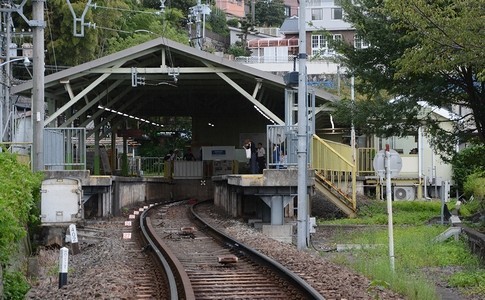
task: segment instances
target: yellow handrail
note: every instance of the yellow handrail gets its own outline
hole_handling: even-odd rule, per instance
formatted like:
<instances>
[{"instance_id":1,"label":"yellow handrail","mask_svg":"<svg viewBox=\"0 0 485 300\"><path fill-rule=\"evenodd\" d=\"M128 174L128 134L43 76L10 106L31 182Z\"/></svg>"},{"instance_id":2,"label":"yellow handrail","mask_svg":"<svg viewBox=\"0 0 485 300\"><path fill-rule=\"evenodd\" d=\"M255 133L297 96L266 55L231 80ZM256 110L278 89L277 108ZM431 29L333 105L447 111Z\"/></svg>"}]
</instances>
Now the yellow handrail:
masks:
<instances>
[{"instance_id":1,"label":"yellow handrail","mask_svg":"<svg viewBox=\"0 0 485 300\"><path fill-rule=\"evenodd\" d=\"M312 141L312 148L311 167L324 176L328 181L332 183L333 187L345 194L351 194L351 197L347 197L351 204L354 210L356 210L356 175L357 171L356 164L352 162L352 148L347 145L321 139L321 138L313 134Z\"/></svg>"}]
</instances>

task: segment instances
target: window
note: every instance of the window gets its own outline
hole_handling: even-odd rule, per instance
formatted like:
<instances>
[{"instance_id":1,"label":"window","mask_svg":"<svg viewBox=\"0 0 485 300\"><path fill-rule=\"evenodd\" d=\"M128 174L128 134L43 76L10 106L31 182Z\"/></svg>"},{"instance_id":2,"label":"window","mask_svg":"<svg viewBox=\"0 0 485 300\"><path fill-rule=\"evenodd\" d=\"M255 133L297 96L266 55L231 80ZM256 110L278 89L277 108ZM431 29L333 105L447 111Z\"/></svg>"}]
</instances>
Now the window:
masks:
<instances>
[{"instance_id":1,"label":"window","mask_svg":"<svg viewBox=\"0 0 485 300\"><path fill-rule=\"evenodd\" d=\"M312 16L312 20L323 20L323 9L321 8L315 8L317 9L313 9L311 10Z\"/></svg>"},{"instance_id":2,"label":"window","mask_svg":"<svg viewBox=\"0 0 485 300\"><path fill-rule=\"evenodd\" d=\"M331 46L328 40L327 41L327 36L321 35L312 35L311 38L312 56L326 56L335 54L335 51ZM342 40L342 35L340 34L335 34L330 37L335 41L339 41Z\"/></svg>"},{"instance_id":3,"label":"window","mask_svg":"<svg viewBox=\"0 0 485 300\"><path fill-rule=\"evenodd\" d=\"M307 2L309 6L322 6L322 1L320 0L308 0Z\"/></svg>"},{"instance_id":4,"label":"window","mask_svg":"<svg viewBox=\"0 0 485 300\"><path fill-rule=\"evenodd\" d=\"M289 6L285 6L284 8L285 12L285 16L287 17L291 17L291 7Z\"/></svg>"},{"instance_id":5,"label":"window","mask_svg":"<svg viewBox=\"0 0 485 300\"><path fill-rule=\"evenodd\" d=\"M334 6L343 6L341 4L341 0L334 0Z\"/></svg>"},{"instance_id":6,"label":"window","mask_svg":"<svg viewBox=\"0 0 485 300\"><path fill-rule=\"evenodd\" d=\"M355 35L354 38L354 47L357 49L364 49L369 47L370 45L367 41L362 38L361 36Z\"/></svg>"},{"instance_id":7,"label":"window","mask_svg":"<svg viewBox=\"0 0 485 300\"><path fill-rule=\"evenodd\" d=\"M342 8L332 8L332 19L337 20L341 20L343 17L343 13Z\"/></svg>"}]
</instances>

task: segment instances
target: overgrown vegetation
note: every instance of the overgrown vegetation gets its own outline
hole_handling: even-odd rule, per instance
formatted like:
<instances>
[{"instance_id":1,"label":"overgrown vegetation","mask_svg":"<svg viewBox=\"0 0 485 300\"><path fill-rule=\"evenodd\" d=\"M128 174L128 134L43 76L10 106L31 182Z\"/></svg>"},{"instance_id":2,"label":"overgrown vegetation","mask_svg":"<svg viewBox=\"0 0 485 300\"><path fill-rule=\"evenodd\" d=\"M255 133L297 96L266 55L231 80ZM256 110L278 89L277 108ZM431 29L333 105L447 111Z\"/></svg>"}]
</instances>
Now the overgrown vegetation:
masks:
<instances>
[{"instance_id":1,"label":"overgrown vegetation","mask_svg":"<svg viewBox=\"0 0 485 300\"><path fill-rule=\"evenodd\" d=\"M376 245L373 247L366 247L360 250L351 250L351 259L347 253L338 253L334 260L338 263L347 265L370 278L372 282L380 282L380 286L386 285L410 299L437 299L434 283L428 280L433 269L451 267L459 271L445 278L451 286L463 289L465 293L480 295L485 292L485 271L481 269L478 258L470 253L468 246L463 239L456 240L450 239L443 242L434 242L434 238L446 230L448 226L428 224L428 220L440 216L441 202L393 202L393 208L395 267L395 271L391 271L388 244L388 230L386 226L376 226L387 224L387 211L386 202L379 201L365 207L360 210L358 218L327 221L320 221L321 224L357 224L374 225L365 230L351 234L342 232L336 236L334 242L340 244ZM470 209L466 204L465 208Z\"/></svg>"},{"instance_id":2,"label":"overgrown vegetation","mask_svg":"<svg viewBox=\"0 0 485 300\"><path fill-rule=\"evenodd\" d=\"M468 147L456 153L451 161L453 169L453 179L459 190L463 190L463 185L466 179L470 174L480 172L485 172L485 145L480 144Z\"/></svg>"},{"instance_id":3,"label":"overgrown vegetation","mask_svg":"<svg viewBox=\"0 0 485 300\"><path fill-rule=\"evenodd\" d=\"M28 166L18 162L16 156L7 152L0 152L0 182L1 186L0 193L0 259L1 268L5 270L3 282L4 286L4 292L7 299L23 299L23 296L28 289L25 279L22 274L8 269L12 254L18 253L19 241L27 236L27 228L35 228L39 223L39 213L38 206L40 186L42 178L42 173L35 174L31 172Z\"/></svg>"}]
</instances>

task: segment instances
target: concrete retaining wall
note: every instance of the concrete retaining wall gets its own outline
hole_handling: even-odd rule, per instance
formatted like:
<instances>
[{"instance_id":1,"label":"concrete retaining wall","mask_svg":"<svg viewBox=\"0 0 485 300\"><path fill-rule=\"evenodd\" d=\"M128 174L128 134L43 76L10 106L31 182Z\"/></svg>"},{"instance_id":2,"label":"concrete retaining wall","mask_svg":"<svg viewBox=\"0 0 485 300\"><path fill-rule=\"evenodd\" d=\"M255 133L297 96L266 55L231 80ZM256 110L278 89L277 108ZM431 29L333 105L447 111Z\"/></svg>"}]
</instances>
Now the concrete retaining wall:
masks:
<instances>
[{"instance_id":1,"label":"concrete retaining wall","mask_svg":"<svg viewBox=\"0 0 485 300\"><path fill-rule=\"evenodd\" d=\"M160 201L175 199L185 199L194 198L204 200L213 198L214 190L213 184L211 180L188 179L176 179L172 180L164 178L119 177L113 177L113 214L118 217L121 213L121 208L134 206L140 203L150 203Z\"/></svg>"}]
</instances>

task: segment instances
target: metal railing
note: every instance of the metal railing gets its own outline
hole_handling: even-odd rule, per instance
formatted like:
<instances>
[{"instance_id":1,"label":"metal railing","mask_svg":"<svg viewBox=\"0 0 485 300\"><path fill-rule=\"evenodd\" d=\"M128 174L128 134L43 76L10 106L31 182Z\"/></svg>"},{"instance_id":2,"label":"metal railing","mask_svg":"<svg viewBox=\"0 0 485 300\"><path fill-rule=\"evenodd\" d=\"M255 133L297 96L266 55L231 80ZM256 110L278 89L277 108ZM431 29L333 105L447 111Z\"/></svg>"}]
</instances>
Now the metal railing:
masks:
<instances>
[{"instance_id":1,"label":"metal railing","mask_svg":"<svg viewBox=\"0 0 485 300\"><path fill-rule=\"evenodd\" d=\"M311 152L311 167L321 174L338 190L344 193L351 194L352 204L355 210L356 206L356 166L352 161L352 149L350 146L322 139L313 134Z\"/></svg>"},{"instance_id":2,"label":"metal railing","mask_svg":"<svg viewBox=\"0 0 485 300\"><path fill-rule=\"evenodd\" d=\"M374 148L358 148L357 151L357 172L359 176L374 176L375 172L373 168L373 160L377 152Z\"/></svg>"},{"instance_id":3,"label":"metal railing","mask_svg":"<svg viewBox=\"0 0 485 300\"><path fill-rule=\"evenodd\" d=\"M264 63L284 63L293 62L295 55L288 55L286 56L276 56L272 57L256 56L239 56L234 58L235 61L241 63L249 64Z\"/></svg>"},{"instance_id":4,"label":"metal railing","mask_svg":"<svg viewBox=\"0 0 485 300\"><path fill-rule=\"evenodd\" d=\"M143 176L162 176L164 175L165 167L165 162L162 157L140 157L140 166Z\"/></svg>"},{"instance_id":5,"label":"metal railing","mask_svg":"<svg viewBox=\"0 0 485 300\"><path fill-rule=\"evenodd\" d=\"M266 155L267 167L271 169L281 169L291 167L297 167L297 151L298 139L297 132L298 128L297 126L275 125L267 125L267 142L266 149L268 149Z\"/></svg>"},{"instance_id":6,"label":"metal railing","mask_svg":"<svg viewBox=\"0 0 485 300\"><path fill-rule=\"evenodd\" d=\"M44 128L44 164L46 170L86 170L86 128Z\"/></svg>"}]
</instances>

